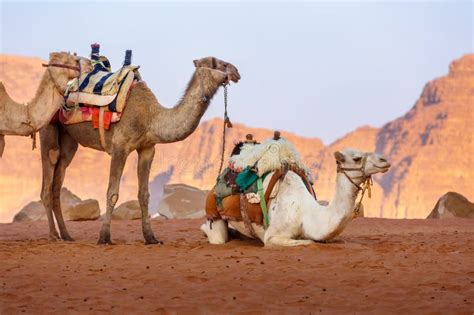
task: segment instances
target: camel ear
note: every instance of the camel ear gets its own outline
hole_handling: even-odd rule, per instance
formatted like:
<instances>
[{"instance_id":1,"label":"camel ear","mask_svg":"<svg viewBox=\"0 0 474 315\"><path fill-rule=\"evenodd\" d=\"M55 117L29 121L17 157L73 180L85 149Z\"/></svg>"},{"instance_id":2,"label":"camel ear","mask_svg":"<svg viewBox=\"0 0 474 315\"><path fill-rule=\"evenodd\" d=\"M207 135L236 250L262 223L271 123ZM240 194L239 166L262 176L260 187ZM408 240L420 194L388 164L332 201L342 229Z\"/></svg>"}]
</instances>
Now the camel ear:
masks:
<instances>
[{"instance_id":1,"label":"camel ear","mask_svg":"<svg viewBox=\"0 0 474 315\"><path fill-rule=\"evenodd\" d=\"M212 57L211 61L212 59L212 69L216 69L217 67L217 63L216 58Z\"/></svg>"},{"instance_id":2,"label":"camel ear","mask_svg":"<svg viewBox=\"0 0 474 315\"><path fill-rule=\"evenodd\" d=\"M334 151L334 156L337 161L342 163L345 162L345 158L343 154L341 152L337 151L335 153Z\"/></svg>"},{"instance_id":3,"label":"camel ear","mask_svg":"<svg viewBox=\"0 0 474 315\"><path fill-rule=\"evenodd\" d=\"M198 60L196 59L197 60L193 60L193 62L196 68L198 67Z\"/></svg>"}]
</instances>

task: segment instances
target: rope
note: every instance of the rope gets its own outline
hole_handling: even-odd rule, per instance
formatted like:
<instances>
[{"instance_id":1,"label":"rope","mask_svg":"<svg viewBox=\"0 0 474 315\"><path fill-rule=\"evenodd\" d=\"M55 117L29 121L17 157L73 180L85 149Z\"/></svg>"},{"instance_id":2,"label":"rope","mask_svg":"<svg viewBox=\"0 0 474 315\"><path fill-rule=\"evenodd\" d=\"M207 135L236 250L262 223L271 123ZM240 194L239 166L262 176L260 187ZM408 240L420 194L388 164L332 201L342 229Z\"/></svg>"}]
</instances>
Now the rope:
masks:
<instances>
[{"instance_id":1,"label":"rope","mask_svg":"<svg viewBox=\"0 0 474 315\"><path fill-rule=\"evenodd\" d=\"M25 105L27 106L24 106L27 118L25 122L23 122L21 123L31 128L31 131L30 136L32 140L32 149L33 151L36 147L36 128L34 127L30 118L30 116L28 104Z\"/></svg>"},{"instance_id":2,"label":"rope","mask_svg":"<svg viewBox=\"0 0 474 315\"><path fill-rule=\"evenodd\" d=\"M369 176L362 184L364 187L362 189L361 197L358 203L354 209L353 212L353 218L357 217L359 214L362 203L365 193L365 191L368 191L368 197L371 198L371 186L373 185L373 181L371 176Z\"/></svg>"},{"instance_id":3,"label":"rope","mask_svg":"<svg viewBox=\"0 0 474 315\"><path fill-rule=\"evenodd\" d=\"M217 176L219 176L221 173L224 161L225 148L226 142L226 128L232 128L233 126L228 115L227 109L228 103L228 93L227 86L224 86L224 105L225 109L224 114L223 131L222 140L222 144L221 159L219 169Z\"/></svg>"}]
</instances>

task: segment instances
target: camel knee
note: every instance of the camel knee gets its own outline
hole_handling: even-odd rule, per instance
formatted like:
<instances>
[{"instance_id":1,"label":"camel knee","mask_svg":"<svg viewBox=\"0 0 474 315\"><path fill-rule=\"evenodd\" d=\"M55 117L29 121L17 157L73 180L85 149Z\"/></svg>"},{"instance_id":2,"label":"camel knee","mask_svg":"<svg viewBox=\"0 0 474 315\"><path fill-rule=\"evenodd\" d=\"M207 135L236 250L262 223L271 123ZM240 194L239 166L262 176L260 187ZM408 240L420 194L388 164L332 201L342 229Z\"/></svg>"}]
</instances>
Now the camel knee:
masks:
<instances>
[{"instance_id":1,"label":"camel knee","mask_svg":"<svg viewBox=\"0 0 474 315\"><path fill-rule=\"evenodd\" d=\"M58 149L50 149L48 152L48 156L49 160L53 166L54 165L57 164L60 152Z\"/></svg>"},{"instance_id":2,"label":"camel knee","mask_svg":"<svg viewBox=\"0 0 474 315\"><path fill-rule=\"evenodd\" d=\"M210 243L218 245L219 244L225 244L228 240L228 228L226 222L222 220L217 220L213 221L207 220L206 222L202 224L200 229L206 234Z\"/></svg>"},{"instance_id":3,"label":"camel knee","mask_svg":"<svg viewBox=\"0 0 474 315\"><path fill-rule=\"evenodd\" d=\"M108 196L108 203L109 207L114 208L118 200L119 196L117 193L113 193Z\"/></svg>"}]
</instances>

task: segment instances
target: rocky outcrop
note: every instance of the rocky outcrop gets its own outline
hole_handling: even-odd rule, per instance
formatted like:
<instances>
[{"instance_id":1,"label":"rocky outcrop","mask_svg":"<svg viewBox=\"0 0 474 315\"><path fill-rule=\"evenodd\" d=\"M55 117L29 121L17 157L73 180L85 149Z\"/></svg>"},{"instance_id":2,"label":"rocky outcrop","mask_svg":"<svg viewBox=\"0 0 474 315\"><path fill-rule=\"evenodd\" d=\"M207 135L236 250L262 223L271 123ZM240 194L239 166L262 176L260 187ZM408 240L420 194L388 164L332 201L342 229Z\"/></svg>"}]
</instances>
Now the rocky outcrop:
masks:
<instances>
[{"instance_id":1,"label":"rocky outcrop","mask_svg":"<svg viewBox=\"0 0 474 315\"><path fill-rule=\"evenodd\" d=\"M179 219L190 219L204 217L205 213L204 208L207 192L191 186L182 184L176 184L174 185L166 185L164 191L164 195L158 206L158 213L168 218Z\"/></svg>"},{"instance_id":2,"label":"rocky outcrop","mask_svg":"<svg viewBox=\"0 0 474 315\"><path fill-rule=\"evenodd\" d=\"M86 200L82 200L67 189L64 186L61 191L61 197L60 199L63 217L67 221L74 221L95 220L99 218L100 214L99 201L90 199ZM28 221L38 221L47 220L46 211L41 201L35 201L29 203L16 214L13 219L13 222Z\"/></svg>"},{"instance_id":3,"label":"rocky outcrop","mask_svg":"<svg viewBox=\"0 0 474 315\"><path fill-rule=\"evenodd\" d=\"M425 218L434 201L444 192L454 190L470 198L474 198L474 169L473 165L474 147L473 141L474 127L474 71L474 55L467 55L451 63L449 74L427 83L419 99L408 113L382 127L377 136L376 143L376 150L388 156L392 165L391 171L377 181L383 189L383 199L381 200L379 216L395 218Z\"/></svg>"},{"instance_id":4,"label":"rocky outcrop","mask_svg":"<svg viewBox=\"0 0 474 315\"><path fill-rule=\"evenodd\" d=\"M13 221L14 222L37 221L43 221L47 220L45 209L41 201L34 201L29 203L24 207L14 216Z\"/></svg>"},{"instance_id":5,"label":"rocky outcrop","mask_svg":"<svg viewBox=\"0 0 474 315\"><path fill-rule=\"evenodd\" d=\"M141 211L140 206L138 200L132 200L123 203L114 209L112 213L112 219L115 220L134 220L141 219Z\"/></svg>"},{"instance_id":6,"label":"rocky outcrop","mask_svg":"<svg viewBox=\"0 0 474 315\"><path fill-rule=\"evenodd\" d=\"M460 194L455 192L448 192L439 199L434 208L428 216L427 218L432 219L457 218L469 218L474 219L474 203L470 202L467 198Z\"/></svg>"}]
</instances>

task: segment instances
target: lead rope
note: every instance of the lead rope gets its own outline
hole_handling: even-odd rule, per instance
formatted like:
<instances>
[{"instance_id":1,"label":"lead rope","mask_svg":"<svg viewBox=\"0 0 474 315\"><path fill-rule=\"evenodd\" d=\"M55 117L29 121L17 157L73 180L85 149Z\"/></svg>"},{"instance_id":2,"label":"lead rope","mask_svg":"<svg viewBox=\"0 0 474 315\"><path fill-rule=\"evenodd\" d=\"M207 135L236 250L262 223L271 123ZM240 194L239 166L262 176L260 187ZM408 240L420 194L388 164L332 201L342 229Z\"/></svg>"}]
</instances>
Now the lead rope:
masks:
<instances>
[{"instance_id":1,"label":"lead rope","mask_svg":"<svg viewBox=\"0 0 474 315\"><path fill-rule=\"evenodd\" d=\"M360 213L360 210L365 193L365 191L368 191L368 197L371 198L371 186L373 185L373 181L371 176L369 176L362 184L364 187L362 189L361 197L358 203L354 209L353 212L353 218L357 218Z\"/></svg>"},{"instance_id":2,"label":"lead rope","mask_svg":"<svg viewBox=\"0 0 474 315\"><path fill-rule=\"evenodd\" d=\"M227 85L225 85L224 88L224 105L225 109L224 114L223 131L222 140L222 144L221 159L219 169L217 176L218 178L221 173L224 161L225 148L226 142L226 129L228 128L232 128L233 126L228 115L227 109L228 105L228 94Z\"/></svg>"}]
</instances>

